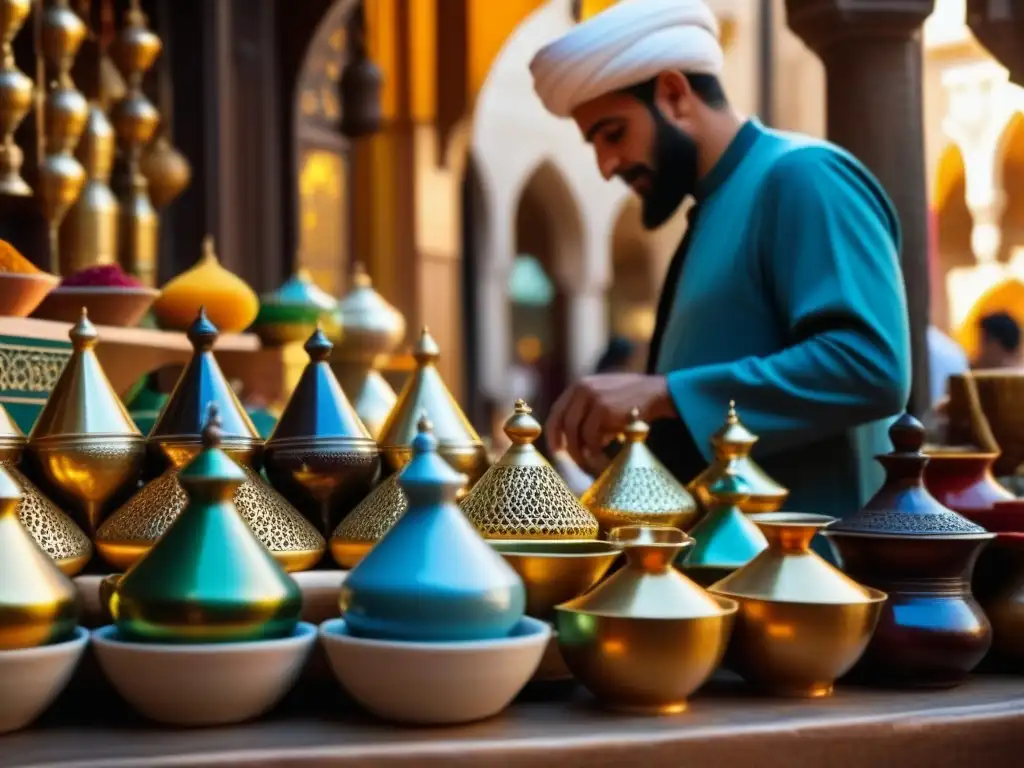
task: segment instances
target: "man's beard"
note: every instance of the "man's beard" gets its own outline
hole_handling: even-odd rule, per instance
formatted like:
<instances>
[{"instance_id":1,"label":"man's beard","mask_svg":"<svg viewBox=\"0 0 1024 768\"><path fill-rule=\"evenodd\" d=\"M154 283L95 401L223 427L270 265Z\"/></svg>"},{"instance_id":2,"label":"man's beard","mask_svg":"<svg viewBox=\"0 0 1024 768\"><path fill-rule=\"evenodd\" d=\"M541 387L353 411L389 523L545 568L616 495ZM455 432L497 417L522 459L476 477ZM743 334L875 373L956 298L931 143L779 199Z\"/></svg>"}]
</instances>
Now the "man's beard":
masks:
<instances>
[{"instance_id":1,"label":"man's beard","mask_svg":"<svg viewBox=\"0 0 1024 768\"><path fill-rule=\"evenodd\" d=\"M649 180L649 190L642 194L642 225L649 230L656 229L665 223L675 212L687 196L694 193L697 183L698 148L693 139L670 123L657 108L651 108L654 127L653 167L638 164L625 169L618 174L627 184L646 176Z\"/></svg>"}]
</instances>

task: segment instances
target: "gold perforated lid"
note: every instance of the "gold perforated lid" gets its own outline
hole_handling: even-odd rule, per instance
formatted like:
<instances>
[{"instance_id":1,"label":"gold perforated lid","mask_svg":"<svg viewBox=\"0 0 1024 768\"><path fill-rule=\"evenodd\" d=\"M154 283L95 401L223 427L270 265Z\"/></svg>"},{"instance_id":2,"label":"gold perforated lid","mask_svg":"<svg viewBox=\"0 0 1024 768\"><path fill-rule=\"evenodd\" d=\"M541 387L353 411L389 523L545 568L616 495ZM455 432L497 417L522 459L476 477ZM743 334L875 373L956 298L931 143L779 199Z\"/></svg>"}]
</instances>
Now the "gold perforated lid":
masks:
<instances>
[{"instance_id":1,"label":"gold perforated lid","mask_svg":"<svg viewBox=\"0 0 1024 768\"><path fill-rule=\"evenodd\" d=\"M485 537L503 539L519 538L532 539L593 539L599 534L598 520L573 494L556 471L535 447L534 442L541 436L541 427L524 401L518 400L513 414L505 423L504 430L512 444L498 462L483 475L461 504L463 512Z\"/></svg>"}]
</instances>

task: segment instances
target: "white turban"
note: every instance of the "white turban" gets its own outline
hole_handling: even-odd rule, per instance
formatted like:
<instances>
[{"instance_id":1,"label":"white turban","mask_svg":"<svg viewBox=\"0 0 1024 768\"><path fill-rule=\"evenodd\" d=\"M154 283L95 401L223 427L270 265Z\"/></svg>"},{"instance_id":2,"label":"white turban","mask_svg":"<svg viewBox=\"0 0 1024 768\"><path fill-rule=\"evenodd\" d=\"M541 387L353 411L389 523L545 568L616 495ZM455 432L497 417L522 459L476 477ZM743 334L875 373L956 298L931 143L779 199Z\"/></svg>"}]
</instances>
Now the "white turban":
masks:
<instances>
[{"instance_id":1,"label":"white turban","mask_svg":"<svg viewBox=\"0 0 1024 768\"><path fill-rule=\"evenodd\" d=\"M577 106L600 96L644 82L667 70L716 75L720 74L723 64L723 52L718 40L718 26L716 16L702 0L620 0L617 4L576 26L573 30L541 49L530 63L535 90L548 111L559 117L568 117Z\"/></svg>"}]
</instances>

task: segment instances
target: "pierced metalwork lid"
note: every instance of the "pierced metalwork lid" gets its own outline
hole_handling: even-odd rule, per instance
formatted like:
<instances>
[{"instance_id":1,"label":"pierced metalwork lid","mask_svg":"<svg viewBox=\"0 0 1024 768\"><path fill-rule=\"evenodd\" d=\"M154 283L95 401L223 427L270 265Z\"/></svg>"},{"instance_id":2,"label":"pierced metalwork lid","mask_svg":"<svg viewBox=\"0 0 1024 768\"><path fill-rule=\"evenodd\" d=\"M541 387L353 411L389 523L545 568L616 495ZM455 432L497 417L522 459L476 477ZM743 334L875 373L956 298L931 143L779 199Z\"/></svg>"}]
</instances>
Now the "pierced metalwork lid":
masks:
<instances>
[{"instance_id":1,"label":"pierced metalwork lid","mask_svg":"<svg viewBox=\"0 0 1024 768\"><path fill-rule=\"evenodd\" d=\"M843 533L906 536L968 536L986 533L985 529L973 523L939 503L925 488L923 480L924 471L930 458L922 452L925 438L925 429L919 421L909 414L904 414L891 427L888 433L895 449L890 453L875 457L885 469L886 479L882 487L861 511L830 526L825 535L831 536Z\"/></svg>"}]
</instances>

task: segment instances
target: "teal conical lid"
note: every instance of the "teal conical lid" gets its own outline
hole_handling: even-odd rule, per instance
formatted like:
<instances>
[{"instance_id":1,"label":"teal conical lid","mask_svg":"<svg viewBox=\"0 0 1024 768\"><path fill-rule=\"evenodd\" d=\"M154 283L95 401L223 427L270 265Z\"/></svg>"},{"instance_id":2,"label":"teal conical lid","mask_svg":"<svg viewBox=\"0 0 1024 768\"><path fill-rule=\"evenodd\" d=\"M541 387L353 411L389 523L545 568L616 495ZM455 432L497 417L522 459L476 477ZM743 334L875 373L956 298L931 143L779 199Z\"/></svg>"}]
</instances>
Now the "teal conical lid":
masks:
<instances>
[{"instance_id":1,"label":"teal conical lid","mask_svg":"<svg viewBox=\"0 0 1024 768\"><path fill-rule=\"evenodd\" d=\"M750 485L729 469L709 490L713 500L713 505L707 514L688 534L695 539L695 545L686 553L683 563L686 568L702 568L733 569L741 567L749 562L768 546L767 540L759 528L741 511L740 506L750 495Z\"/></svg>"},{"instance_id":2,"label":"teal conical lid","mask_svg":"<svg viewBox=\"0 0 1024 768\"><path fill-rule=\"evenodd\" d=\"M244 471L220 448L221 434L217 409L214 405L202 434L202 451L180 471L179 479L189 498L189 503L146 556L137 562L124 576L110 604L120 636L139 642L185 643L233 642L286 637L294 632L301 609L301 593L296 583L288 576L238 513L232 499L236 489L248 479Z\"/></svg>"},{"instance_id":3,"label":"teal conical lid","mask_svg":"<svg viewBox=\"0 0 1024 768\"><path fill-rule=\"evenodd\" d=\"M305 344L305 349L310 359L268 442L301 438L351 439L372 444L373 439L361 421L341 387L328 362L333 346L321 329L317 328Z\"/></svg>"}]
</instances>

